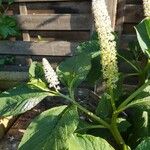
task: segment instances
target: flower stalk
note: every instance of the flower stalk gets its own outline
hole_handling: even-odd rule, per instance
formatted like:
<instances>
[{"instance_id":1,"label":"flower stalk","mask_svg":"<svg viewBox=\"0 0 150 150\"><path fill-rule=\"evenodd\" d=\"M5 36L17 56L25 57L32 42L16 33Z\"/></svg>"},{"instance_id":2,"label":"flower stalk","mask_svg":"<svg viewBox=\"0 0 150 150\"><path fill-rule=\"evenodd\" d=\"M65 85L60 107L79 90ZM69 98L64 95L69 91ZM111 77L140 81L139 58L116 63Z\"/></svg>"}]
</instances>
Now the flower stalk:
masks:
<instances>
[{"instance_id":1,"label":"flower stalk","mask_svg":"<svg viewBox=\"0 0 150 150\"><path fill-rule=\"evenodd\" d=\"M150 17L150 0L143 0L144 16L146 17Z\"/></svg>"},{"instance_id":2,"label":"flower stalk","mask_svg":"<svg viewBox=\"0 0 150 150\"><path fill-rule=\"evenodd\" d=\"M116 43L115 39L115 35L113 34L113 30L111 26L111 20L109 15L107 9L106 5L105 0L93 0L92 2L92 6L95 22L95 23L97 30L98 33L101 50L101 61L102 67L103 77L106 81L106 84L109 89L113 89L116 88L116 83L118 80L118 73L117 58Z\"/></svg>"},{"instance_id":3,"label":"flower stalk","mask_svg":"<svg viewBox=\"0 0 150 150\"><path fill-rule=\"evenodd\" d=\"M59 85L60 83L58 79L58 77L56 73L46 58L43 58L42 61L44 71L45 75L45 78L48 84L49 84L49 88L54 88L56 91L60 89Z\"/></svg>"}]
</instances>

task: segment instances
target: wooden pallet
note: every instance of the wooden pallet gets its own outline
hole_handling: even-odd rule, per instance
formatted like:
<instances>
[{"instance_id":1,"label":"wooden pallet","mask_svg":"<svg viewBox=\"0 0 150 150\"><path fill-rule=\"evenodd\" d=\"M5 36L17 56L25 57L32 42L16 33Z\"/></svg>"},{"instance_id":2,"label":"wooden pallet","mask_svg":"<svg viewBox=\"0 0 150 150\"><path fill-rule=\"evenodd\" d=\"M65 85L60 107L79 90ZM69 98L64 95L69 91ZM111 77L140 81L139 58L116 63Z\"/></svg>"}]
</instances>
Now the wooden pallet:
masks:
<instances>
[{"instance_id":1,"label":"wooden pallet","mask_svg":"<svg viewBox=\"0 0 150 150\"><path fill-rule=\"evenodd\" d=\"M14 0L15 3L11 6L8 12L9 15L13 15L17 20L22 33L22 36L15 38L11 38L10 41L0 41L0 57L10 55L15 57L15 61L13 64L7 65L1 68L0 77L1 84L0 85L0 89L4 89L10 87L10 85L14 86L17 82L22 82L28 79L27 72L31 61L41 61L42 57L46 57L51 63L54 66L64 59L73 55L76 47L80 42L88 40L93 30L93 22L91 10L91 1L85 0L77 1L79 0ZM115 23L115 19L116 7L117 0L111 1L107 0L108 9L112 20L112 26L114 27ZM38 39L39 35L43 39L41 40ZM11 80L12 84L10 84Z\"/></svg>"}]
</instances>

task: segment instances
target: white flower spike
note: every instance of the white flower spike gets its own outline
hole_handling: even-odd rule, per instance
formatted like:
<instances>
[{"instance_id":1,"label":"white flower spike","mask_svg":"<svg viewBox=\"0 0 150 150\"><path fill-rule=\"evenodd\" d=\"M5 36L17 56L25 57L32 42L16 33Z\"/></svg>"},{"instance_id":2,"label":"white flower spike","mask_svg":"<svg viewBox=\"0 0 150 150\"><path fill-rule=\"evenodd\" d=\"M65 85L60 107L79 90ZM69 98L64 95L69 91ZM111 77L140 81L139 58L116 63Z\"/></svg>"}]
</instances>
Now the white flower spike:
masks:
<instances>
[{"instance_id":1,"label":"white flower spike","mask_svg":"<svg viewBox=\"0 0 150 150\"><path fill-rule=\"evenodd\" d=\"M109 15L107 9L106 5L105 0L93 0L92 3L92 7L95 20L95 26L96 26L99 38L101 50L101 61L102 67L103 77L106 81L106 83L107 87L112 89L116 88L116 83L118 80L118 74L117 57L116 44L115 37L113 33L113 30L111 26L111 20Z\"/></svg>"},{"instance_id":2,"label":"white flower spike","mask_svg":"<svg viewBox=\"0 0 150 150\"><path fill-rule=\"evenodd\" d=\"M42 61L43 66L45 75L45 78L49 84L49 88L56 88L54 89L58 90L60 89L59 85L60 83L58 79L58 77L56 73L46 58L43 58Z\"/></svg>"},{"instance_id":3,"label":"white flower spike","mask_svg":"<svg viewBox=\"0 0 150 150\"><path fill-rule=\"evenodd\" d=\"M150 0L143 0L144 14L145 17L150 17Z\"/></svg>"}]
</instances>

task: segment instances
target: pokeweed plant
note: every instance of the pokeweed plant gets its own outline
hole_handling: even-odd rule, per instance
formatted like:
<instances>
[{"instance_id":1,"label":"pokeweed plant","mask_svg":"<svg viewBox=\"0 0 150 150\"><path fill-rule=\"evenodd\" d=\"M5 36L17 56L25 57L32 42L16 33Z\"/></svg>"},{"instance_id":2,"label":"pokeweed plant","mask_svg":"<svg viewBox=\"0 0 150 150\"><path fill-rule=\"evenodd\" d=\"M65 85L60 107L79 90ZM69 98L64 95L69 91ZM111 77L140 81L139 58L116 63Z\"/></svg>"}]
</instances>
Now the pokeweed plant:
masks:
<instances>
[{"instance_id":1,"label":"pokeweed plant","mask_svg":"<svg viewBox=\"0 0 150 150\"><path fill-rule=\"evenodd\" d=\"M93 0L92 5L97 33L92 36L91 40L80 44L75 51L75 56L67 59L58 66L56 72L53 69L47 60L43 58L42 63L34 62L31 65L29 71L29 81L27 84L23 84L0 94L0 116L9 116L21 114L31 109L48 96L56 96L61 97L64 101L66 100L68 105L59 106L48 110L42 113L31 122L24 135L18 148L20 150L34 149L35 150L78 150L112 150L116 149L127 150L131 149L140 150L148 150L150 145L150 127L149 123L150 97L149 61L149 49L150 43L149 30L150 20L147 16L140 24L136 26L137 38L143 54L146 58L146 64L143 65L144 69L141 66L138 59L134 62L122 56L119 51L117 53L117 44L115 36L112 30L109 16L106 7L105 0ZM82 105L77 99L76 93L77 89L82 83L84 81L92 86L97 82L101 82L103 77L105 85L105 89L103 94L99 95L99 102L94 111L91 111ZM130 77L133 75L139 76L139 83L135 89L124 89L123 84L127 76ZM119 71L117 61L117 56L127 62L135 71L134 73L128 74ZM66 90L61 86L60 81L65 86ZM85 120L82 116L81 111L85 114ZM134 52L137 56L140 53ZM149 4L148 2L143 5Z\"/></svg>"}]
</instances>

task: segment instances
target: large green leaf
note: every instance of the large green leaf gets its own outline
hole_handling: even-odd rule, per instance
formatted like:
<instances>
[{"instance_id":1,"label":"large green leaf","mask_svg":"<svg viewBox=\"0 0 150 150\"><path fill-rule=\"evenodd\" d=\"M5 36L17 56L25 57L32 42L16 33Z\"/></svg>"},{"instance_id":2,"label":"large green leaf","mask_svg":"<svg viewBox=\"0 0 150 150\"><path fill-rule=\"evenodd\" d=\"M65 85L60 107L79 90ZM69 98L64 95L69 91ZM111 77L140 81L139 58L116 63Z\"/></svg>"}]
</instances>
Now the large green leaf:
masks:
<instances>
[{"instance_id":1,"label":"large green leaf","mask_svg":"<svg viewBox=\"0 0 150 150\"><path fill-rule=\"evenodd\" d=\"M19 33L19 28L17 27L17 23L15 19L9 16L4 15L0 15L0 36L5 39L6 38L9 36L17 36L21 33Z\"/></svg>"},{"instance_id":2,"label":"large green leaf","mask_svg":"<svg viewBox=\"0 0 150 150\"><path fill-rule=\"evenodd\" d=\"M85 80L88 74L91 67L91 59L89 55L81 54L79 55L78 55L68 59L61 63L59 67L57 68L57 72L59 77L63 84L67 85L70 89L76 88L81 82Z\"/></svg>"},{"instance_id":3,"label":"large green leaf","mask_svg":"<svg viewBox=\"0 0 150 150\"><path fill-rule=\"evenodd\" d=\"M147 53L149 57L150 55L150 19L148 18L145 19L135 27L138 41L140 45L141 48L146 55Z\"/></svg>"},{"instance_id":4,"label":"large green leaf","mask_svg":"<svg viewBox=\"0 0 150 150\"><path fill-rule=\"evenodd\" d=\"M149 137L147 138L146 138L137 146L135 150L149 150L150 148L150 137Z\"/></svg>"},{"instance_id":5,"label":"large green leaf","mask_svg":"<svg viewBox=\"0 0 150 150\"><path fill-rule=\"evenodd\" d=\"M29 126L19 146L19 150L25 150L29 149L40 150L68 150L70 145L70 144L68 141L68 140L77 127L78 123L78 115L77 110L75 106L71 106L67 107L65 106L61 106L59 107L53 108L49 110L44 112L35 119Z\"/></svg>"},{"instance_id":6,"label":"large green leaf","mask_svg":"<svg viewBox=\"0 0 150 150\"><path fill-rule=\"evenodd\" d=\"M16 87L6 92L1 93L0 96L0 116L4 116L17 115L26 112L28 110L29 110L39 103L41 101L50 94L39 89L32 87L28 85L22 85L17 87Z\"/></svg>"},{"instance_id":7,"label":"large green leaf","mask_svg":"<svg viewBox=\"0 0 150 150\"><path fill-rule=\"evenodd\" d=\"M85 55L90 55L91 57L91 68L87 76L86 81L87 82L92 85L94 85L96 81L98 81L101 77L102 73L101 71L100 56L100 45L98 40L96 39L97 40L93 40L87 41L85 42L80 44L77 48L75 52L77 56L78 55L79 55L83 53L84 53L85 57L87 56Z\"/></svg>"},{"instance_id":8,"label":"large green leaf","mask_svg":"<svg viewBox=\"0 0 150 150\"><path fill-rule=\"evenodd\" d=\"M68 150L78 150L76 149L81 150L114 150L114 148L105 140L101 138L92 136L91 135L87 135L73 134L70 139L69 142L70 147L69 148Z\"/></svg>"}]
</instances>

